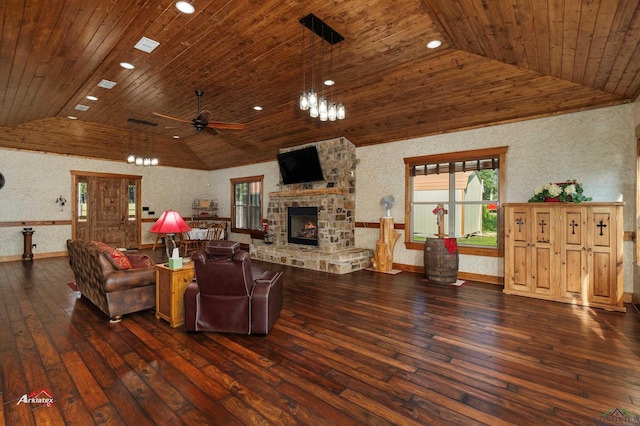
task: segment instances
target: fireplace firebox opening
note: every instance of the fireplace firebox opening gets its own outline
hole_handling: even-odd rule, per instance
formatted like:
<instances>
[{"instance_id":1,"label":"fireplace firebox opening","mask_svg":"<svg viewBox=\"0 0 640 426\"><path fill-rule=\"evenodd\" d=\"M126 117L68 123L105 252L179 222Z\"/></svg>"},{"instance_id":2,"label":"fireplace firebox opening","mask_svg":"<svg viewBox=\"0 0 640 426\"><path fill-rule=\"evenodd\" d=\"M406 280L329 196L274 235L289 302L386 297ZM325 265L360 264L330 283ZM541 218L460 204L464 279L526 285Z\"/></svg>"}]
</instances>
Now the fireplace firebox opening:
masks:
<instances>
[{"instance_id":1,"label":"fireplace firebox opening","mask_svg":"<svg viewBox=\"0 0 640 426\"><path fill-rule=\"evenodd\" d=\"M287 223L288 227L288 232L287 239L288 243L296 244L300 244L312 246L318 246L318 207L288 207L288 219Z\"/></svg>"}]
</instances>

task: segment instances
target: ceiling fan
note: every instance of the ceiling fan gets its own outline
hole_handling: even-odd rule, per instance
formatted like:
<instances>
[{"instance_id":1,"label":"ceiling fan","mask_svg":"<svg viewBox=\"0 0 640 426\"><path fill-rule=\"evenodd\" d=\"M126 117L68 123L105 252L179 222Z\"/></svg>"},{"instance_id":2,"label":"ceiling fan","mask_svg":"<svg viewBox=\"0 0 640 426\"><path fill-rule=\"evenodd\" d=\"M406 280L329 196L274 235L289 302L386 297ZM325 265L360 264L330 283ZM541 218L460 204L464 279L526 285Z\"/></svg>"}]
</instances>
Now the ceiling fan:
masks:
<instances>
[{"instance_id":1,"label":"ceiling fan","mask_svg":"<svg viewBox=\"0 0 640 426\"><path fill-rule=\"evenodd\" d=\"M201 109L201 98L204 92L200 90L196 90L195 93L198 99L198 108L199 114L195 119L189 120L175 117L156 112L153 112L154 115L165 118L182 122L193 124L198 132L205 131L213 135L218 134L218 130L244 130L245 124L210 121L213 115L210 111Z\"/></svg>"}]
</instances>

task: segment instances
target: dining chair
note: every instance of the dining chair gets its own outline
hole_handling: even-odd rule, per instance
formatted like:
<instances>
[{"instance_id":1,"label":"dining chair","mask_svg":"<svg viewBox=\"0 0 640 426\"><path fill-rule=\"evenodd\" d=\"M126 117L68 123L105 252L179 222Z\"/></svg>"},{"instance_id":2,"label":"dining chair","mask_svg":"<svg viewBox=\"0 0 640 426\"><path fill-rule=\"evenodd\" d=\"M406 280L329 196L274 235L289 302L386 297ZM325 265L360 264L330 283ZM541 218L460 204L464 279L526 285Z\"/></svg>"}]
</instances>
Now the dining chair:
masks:
<instances>
[{"instance_id":1,"label":"dining chair","mask_svg":"<svg viewBox=\"0 0 640 426\"><path fill-rule=\"evenodd\" d=\"M205 239L201 241L201 245L200 248L205 248L207 241L220 240L224 239L224 233L226 229L226 222L220 222L218 223L213 223L209 225L207 229L207 233Z\"/></svg>"},{"instance_id":2,"label":"dining chair","mask_svg":"<svg viewBox=\"0 0 640 426\"><path fill-rule=\"evenodd\" d=\"M179 248L183 251L183 256L186 257L188 252L200 249L200 241L192 239L191 238L188 232L182 232L180 236Z\"/></svg>"}]
</instances>

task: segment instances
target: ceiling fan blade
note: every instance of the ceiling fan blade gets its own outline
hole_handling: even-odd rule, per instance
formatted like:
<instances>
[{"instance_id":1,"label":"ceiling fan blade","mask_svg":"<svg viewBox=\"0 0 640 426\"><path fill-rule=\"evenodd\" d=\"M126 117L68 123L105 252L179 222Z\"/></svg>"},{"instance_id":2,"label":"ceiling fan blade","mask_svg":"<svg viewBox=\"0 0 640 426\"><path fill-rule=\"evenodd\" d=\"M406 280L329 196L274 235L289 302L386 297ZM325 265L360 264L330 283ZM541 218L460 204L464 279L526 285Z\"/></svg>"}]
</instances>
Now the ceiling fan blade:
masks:
<instances>
[{"instance_id":1,"label":"ceiling fan blade","mask_svg":"<svg viewBox=\"0 0 640 426\"><path fill-rule=\"evenodd\" d=\"M191 120L188 120L171 116L156 112L153 112L151 113L155 115L164 118L178 121L187 123L191 123Z\"/></svg>"},{"instance_id":2,"label":"ceiling fan blade","mask_svg":"<svg viewBox=\"0 0 640 426\"><path fill-rule=\"evenodd\" d=\"M218 135L219 133L215 128L209 127L205 127L203 130L211 135Z\"/></svg>"},{"instance_id":3,"label":"ceiling fan blade","mask_svg":"<svg viewBox=\"0 0 640 426\"><path fill-rule=\"evenodd\" d=\"M153 112L154 115L168 119L193 124L198 131L206 130L211 134L218 134L217 130L243 130L246 125L239 123L234 123L211 121L213 114L207 110L201 110L197 118L190 120L179 118L156 112ZM198 108L200 108L200 99L203 93L200 91L195 91L198 98Z\"/></svg>"},{"instance_id":4,"label":"ceiling fan blade","mask_svg":"<svg viewBox=\"0 0 640 426\"><path fill-rule=\"evenodd\" d=\"M244 126L246 125L238 123L216 122L208 122L207 127L210 128L225 130L242 130L246 127Z\"/></svg>"}]
</instances>

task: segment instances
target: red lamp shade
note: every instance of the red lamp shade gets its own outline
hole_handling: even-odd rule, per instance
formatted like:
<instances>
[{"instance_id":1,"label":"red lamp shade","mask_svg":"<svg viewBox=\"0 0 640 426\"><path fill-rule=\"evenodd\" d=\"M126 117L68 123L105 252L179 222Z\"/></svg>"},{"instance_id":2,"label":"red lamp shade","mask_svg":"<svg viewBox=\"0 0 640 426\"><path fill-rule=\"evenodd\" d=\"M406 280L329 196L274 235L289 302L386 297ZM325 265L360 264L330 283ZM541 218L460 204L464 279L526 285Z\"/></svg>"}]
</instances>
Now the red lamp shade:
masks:
<instances>
[{"instance_id":1,"label":"red lamp shade","mask_svg":"<svg viewBox=\"0 0 640 426\"><path fill-rule=\"evenodd\" d=\"M159 219L156 221L149 231L154 233L173 234L181 232L187 232L191 230L191 229L178 213L179 212L169 210L164 212L163 212Z\"/></svg>"}]
</instances>

